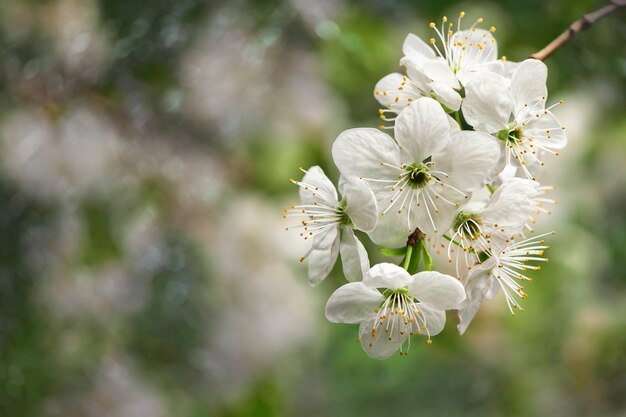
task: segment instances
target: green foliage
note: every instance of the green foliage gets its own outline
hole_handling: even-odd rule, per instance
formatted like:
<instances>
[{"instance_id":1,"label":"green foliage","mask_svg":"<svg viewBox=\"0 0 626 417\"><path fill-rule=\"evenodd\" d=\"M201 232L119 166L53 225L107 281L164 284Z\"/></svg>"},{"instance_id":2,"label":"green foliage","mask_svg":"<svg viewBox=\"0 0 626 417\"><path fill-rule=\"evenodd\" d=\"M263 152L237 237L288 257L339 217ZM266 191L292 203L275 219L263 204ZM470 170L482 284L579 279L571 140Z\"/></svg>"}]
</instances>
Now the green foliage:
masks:
<instances>
[{"instance_id":1,"label":"green foliage","mask_svg":"<svg viewBox=\"0 0 626 417\"><path fill-rule=\"evenodd\" d=\"M148 278L148 303L132 318L132 329L129 340L129 348L151 373L154 373L167 384L184 385L189 389L194 389L188 385L197 371L189 361L189 356L200 347L207 334L211 332L212 326L213 306L208 304L211 284L209 272L203 259L191 240L173 231L165 238L164 259L160 266Z\"/></svg>"},{"instance_id":2,"label":"green foliage","mask_svg":"<svg viewBox=\"0 0 626 417\"><path fill-rule=\"evenodd\" d=\"M57 365L48 357L51 347L46 339L46 324L44 312L38 309L35 298L39 277L26 250L31 245L41 243L33 240L34 236L29 232L46 226L52 214L49 208L31 200L5 181L0 181L0 263L0 415L13 416L37 416L43 400L53 387Z\"/></svg>"}]
</instances>

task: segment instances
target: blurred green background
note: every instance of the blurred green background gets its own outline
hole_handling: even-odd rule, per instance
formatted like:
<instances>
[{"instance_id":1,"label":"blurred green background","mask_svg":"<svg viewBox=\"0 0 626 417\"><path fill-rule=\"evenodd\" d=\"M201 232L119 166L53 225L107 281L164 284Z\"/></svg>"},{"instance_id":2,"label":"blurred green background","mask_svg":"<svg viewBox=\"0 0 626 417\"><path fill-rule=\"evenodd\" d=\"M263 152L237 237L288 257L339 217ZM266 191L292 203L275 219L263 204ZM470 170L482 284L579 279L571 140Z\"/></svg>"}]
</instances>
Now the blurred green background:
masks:
<instances>
[{"instance_id":1,"label":"blurred green background","mask_svg":"<svg viewBox=\"0 0 626 417\"><path fill-rule=\"evenodd\" d=\"M330 157L330 144L344 128L379 125L372 89L378 78L398 69L402 41L408 32L428 37L428 22L466 10L466 23L482 15L486 26L495 25L500 54L518 62L547 44L579 16L604 4L590 0L449 2L441 1L258 0L218 2L195 0L1 0L0 15L0 416L151 416L432 416L626 416L626 13L618 13L597 24L548 59L550 102L566 99L556 112L567 127L570 143L560 157L547 160L542 182L559 186L553 215L539 220L537 231L558 230L551 242L550 261L529 286L526 313L511 319L501 298L486 304L462 339L456 332L454 316L431 346L416 342L408 355L380 362L367 357L356 342L357 327L326 323L323 312L326 298L342 281L339 269L317 289L307 287L305 267L297 261L307 247L283 229L282 208L297 201L297 192L287 179L299 176L298 166L321 165L333 179L338 176Z\"/></svg>"}]
</instances>

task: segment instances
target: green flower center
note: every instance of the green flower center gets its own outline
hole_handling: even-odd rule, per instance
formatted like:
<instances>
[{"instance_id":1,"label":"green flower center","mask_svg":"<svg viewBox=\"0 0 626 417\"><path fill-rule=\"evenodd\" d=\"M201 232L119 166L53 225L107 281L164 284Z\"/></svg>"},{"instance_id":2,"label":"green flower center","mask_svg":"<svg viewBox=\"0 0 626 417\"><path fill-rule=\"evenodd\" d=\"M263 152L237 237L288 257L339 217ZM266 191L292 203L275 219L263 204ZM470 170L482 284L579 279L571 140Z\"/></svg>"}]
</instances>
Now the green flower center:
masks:
<instances>
[{"instance_id":1,"label":"green flower center","mask_svg":"<svg viewBox=\"0 0 626 417\"><path fill-rule=\"evenodd\" d=\"M405 175L408 180L407 184L413 188L422 188L428 183L431 178L431 174L429 174L429 170L426 164L422 163L405 166L405 171L406 171Z\"/></svg>"},{"instance_id":2,"label":"green flower center","mask_svg":"<svg viewBox=\"0 0 626 417\"><path fill-rule=\"evenodd\" d=\"M393 296L396 297L397 295L404 296L408 296L408 287L401 287L403 288L393 289L385 289L385 290L382 295L387 299L388 298Z\"/></svg>"},{"instance_id":3,"label":"green flower center","mask_svg":"<svg viewBox=\"0 0 626 417\"><path fill-rule=\"evenodd\" d=\"M353 224L349 216L346 211L347 202L344 198L337 207L336 209L336 213L341 216L340 225L342 226L353 227Z\"/></svg>"},{"instance_id":4,"label":"green flower center","mask_svg":"<svg viewBox=\"0 0 626 417\"><path fill-rule=\"evenodd\" d=\"M461 227L461 231L466 238L472 239L477 238L480 234L480 219L477 214L478 213L472 212L462 211L458 213L453 225L454 230L459 230Z\"/></svg>"},{"instance_id":5,"label":"green flower center","mask_svg":"<svg viewBox=\"0 0 626 417\"><path fill-rule=\"evenodd\" d=\"M514 127L516 128L500 130L497 134L497 138L505 142L516 143L520 142L523 137L523 131L518 127Z\"/></svg>"}]
</instances>

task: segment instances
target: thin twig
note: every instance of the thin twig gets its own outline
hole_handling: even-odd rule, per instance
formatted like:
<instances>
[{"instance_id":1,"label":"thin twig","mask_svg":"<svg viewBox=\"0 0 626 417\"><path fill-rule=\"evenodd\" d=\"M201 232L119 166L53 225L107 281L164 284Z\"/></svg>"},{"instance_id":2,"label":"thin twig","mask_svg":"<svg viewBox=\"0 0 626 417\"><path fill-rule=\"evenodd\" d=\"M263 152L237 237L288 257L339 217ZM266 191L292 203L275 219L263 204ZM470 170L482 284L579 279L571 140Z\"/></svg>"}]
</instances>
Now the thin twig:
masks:
<instances>
[{"instance_id":1,"label":"thin twig","mask_svg":"<svg viewBox=\"0 0 626 417\"><path fill-rule=\"evenodd\" d=\"M540 51L530 55L529 58L533 58L542 61L546 59L559 48L567 43L577 34L587 29L596 22L621 8L626 7L626 0L612 0L606 5L597 10L586 14L576 21L571 24L567 30Z\"/></svg>"}]
</instances>

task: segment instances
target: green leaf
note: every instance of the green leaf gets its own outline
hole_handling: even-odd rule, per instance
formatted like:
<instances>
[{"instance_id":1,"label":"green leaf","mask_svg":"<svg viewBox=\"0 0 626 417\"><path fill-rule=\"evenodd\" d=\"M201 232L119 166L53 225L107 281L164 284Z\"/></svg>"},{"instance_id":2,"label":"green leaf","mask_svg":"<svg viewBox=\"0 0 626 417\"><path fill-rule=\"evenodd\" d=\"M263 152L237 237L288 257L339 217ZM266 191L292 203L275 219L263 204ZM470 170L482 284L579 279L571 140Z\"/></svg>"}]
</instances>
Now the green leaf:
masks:
<instances>
[{"instance_id":1,"label":"green leaf","mask_svg":"<svg viewBox=\"0 0 626 417\"><path fill-rule=\"evenodd\" d=\"M379 250L383 255L388 256L405 256L406 252L406 247L403 247L399 248L379 248Z\"/></svg>"}]
</instances>

